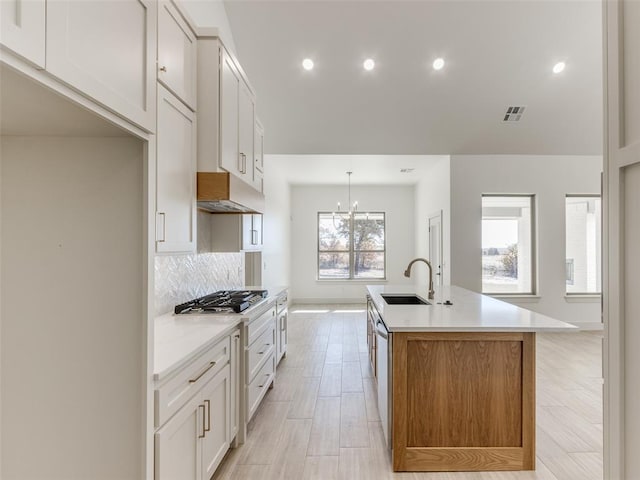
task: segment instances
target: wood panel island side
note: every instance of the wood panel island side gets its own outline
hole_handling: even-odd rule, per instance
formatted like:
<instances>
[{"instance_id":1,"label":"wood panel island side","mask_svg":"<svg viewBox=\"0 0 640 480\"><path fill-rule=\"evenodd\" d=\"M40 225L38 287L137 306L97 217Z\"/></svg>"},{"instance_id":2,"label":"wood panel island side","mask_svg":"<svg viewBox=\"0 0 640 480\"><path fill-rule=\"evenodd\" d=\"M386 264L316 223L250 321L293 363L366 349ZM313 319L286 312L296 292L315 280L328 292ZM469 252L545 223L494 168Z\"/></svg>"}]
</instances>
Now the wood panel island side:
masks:
<instances>
[{"instance_id":1,"label":"wood panel island side","mask_svg":"<svg viewBox=\"0 0 640 480\"><path fill-rule=\"evenodd\" d=\"M372 355L378 386L378 398L388 398L387 414L381 413L382 422L388 419L388 437L394 471L476 471L535 470L535 336L537 331L565 331L578 330L574 326L459 287L447 286L439 288L431 305L389 305L381 295L415 294L427 301L427 290L409 286L368 286L368 338L370 347L374 350L387 343L387 366L376 365L385 361L385 352L378 351ZM376 331L388 331L388 340L378 345ZM384 379L378 378L385 370L387 374Z\"/></svg>"}]
</instances>

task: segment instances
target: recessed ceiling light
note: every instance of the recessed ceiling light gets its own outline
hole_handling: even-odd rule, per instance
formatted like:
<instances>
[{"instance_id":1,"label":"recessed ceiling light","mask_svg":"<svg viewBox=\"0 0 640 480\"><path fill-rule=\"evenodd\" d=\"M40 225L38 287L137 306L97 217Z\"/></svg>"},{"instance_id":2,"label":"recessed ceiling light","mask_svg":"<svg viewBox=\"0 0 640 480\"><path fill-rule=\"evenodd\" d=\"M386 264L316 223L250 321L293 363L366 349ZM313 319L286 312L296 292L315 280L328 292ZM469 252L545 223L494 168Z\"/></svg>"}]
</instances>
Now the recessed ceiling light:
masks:
<instances>
[{"instance_id":1,"label":"recessed ceiling light","mask_svg":"<svg viewBox=\"0 0 640 480\"><path fill-rule=\"evenodd\" d=\"M311 59L307 58L303 60L302 65L305 70L309 71L313 69L314 67L314 63Z\"/></svg>"},{"instance_id":2,"label":"recessed ceiling light","mask_svg":"<svg viewBox=\"0 0 640 480\"><path fill-rule=\"evenodd\" d=\"M375 65L375 64L374 60L369 58L364 61L363 66L365 70L370 71L374 69Z\"/></svg>"},{"instance_id":3,"label":"recessed ceiling light","mask_svg":"<svg viewBox=\"0 0 640 480\"><path fill-rule=\"evenodd\" d=\"M444 67L445 63L444 59L440 58L437 58L433 63L432 65L435 70L440 70Z\"/></svg>"},{"instance_id":4,"label":"recessed ceiling light","mask_svg":"<svg viewBox=\"0 0 640 480\"><path fill-rule=\"evenodd\" d=\"M552 70L555 74L561 73L565 68L566 66L565 62L559 62L555 64Z\"/></svg>"}]
</instances>

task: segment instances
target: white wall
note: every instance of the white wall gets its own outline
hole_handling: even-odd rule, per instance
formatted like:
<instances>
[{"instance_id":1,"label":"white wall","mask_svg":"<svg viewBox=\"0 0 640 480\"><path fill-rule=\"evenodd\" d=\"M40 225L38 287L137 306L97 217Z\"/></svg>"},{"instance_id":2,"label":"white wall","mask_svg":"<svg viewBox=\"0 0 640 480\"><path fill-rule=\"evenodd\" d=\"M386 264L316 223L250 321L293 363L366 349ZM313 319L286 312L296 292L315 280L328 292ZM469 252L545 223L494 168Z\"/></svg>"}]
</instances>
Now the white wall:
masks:
<instances>
[{"instance_id":1,"label":"white wall","mask_svg":"<svg viewBox=\"0 0 640 480\"><path fill-rule=\"evenodd\" d=\"M291 295L294 301L301 303L321 303L344 302L363 303L366 295L366 284L375 283L370 280L361 282L347 281L317 281L317 215L319 211L333 211L338 201L347 206L347 188L343 185L318 186L294 185L291 189L291 210L292 214L291 233ZM415 238L414 225L414 186L352 186L352 201L358 200L360 211L384 211L386 215L386 271L388 284L412 283L403 276L404 269L414 255Z\"/></svg>"},{"instance_id":2,"label":"white wall","mask_svg":"<svg viewBox=\"0 0 640 480\"><path fill-rule=\"evenodd\" d=\"M286 286L291 285L291 198L290 187L284 175L286 166L278 161L278 156L265 155L264 161L265 165L264 190L266 202L263 219L264 245L262 254L263 268L263 284L267 289L279 286Z\"/></svg>"},{"instance_id":3,"label":"white wall","mask_svg":"<svg viewBox=\"0 0 640 480\"><path fill-rule=\"evenodd\" d=\"M415 188L415 257L429 258L428 218L437 212L442 211L442 236L443 276L442 285L450 284L450 260L451 256L450 241L450 162L449 156L443 157L422 176ZM412 273L415 285L426 285L428 281L428 269L418 266Z\"/></svg>"},{"instance_id":4,"label":"white wall","mask_svg":"<svg viewBox=\"0 0 640 480\"><path fill-rule=\"evenodd\" d=\"M536 195L537 239L537 270L539 299L513 299L509 301L525 308L588 328L600 325L600 299L565 299L565 194L596 194L600 192L600 173L602 169L602 158L598 156L524 156L492 155L482 156L451 156L451 283L476 291L481 292L481 199L483 193L526 193Z\"/></svg>"},{"instance_id":5,"label":"white wall","mask_svg":"<svg viewBox=\"0 0 640 480\"><path fill-rule=\"evenodd\" d=\"M1 267L2 361L2 469L0 477L8 479L57 478L111 479L141 478L145 462L143 430L145 415L145 313L143 282L145 230L143 200L144 157L142 141L129 138L4 137L1 144L2 192L2 263Z\"/></svg>"}]
</instances>

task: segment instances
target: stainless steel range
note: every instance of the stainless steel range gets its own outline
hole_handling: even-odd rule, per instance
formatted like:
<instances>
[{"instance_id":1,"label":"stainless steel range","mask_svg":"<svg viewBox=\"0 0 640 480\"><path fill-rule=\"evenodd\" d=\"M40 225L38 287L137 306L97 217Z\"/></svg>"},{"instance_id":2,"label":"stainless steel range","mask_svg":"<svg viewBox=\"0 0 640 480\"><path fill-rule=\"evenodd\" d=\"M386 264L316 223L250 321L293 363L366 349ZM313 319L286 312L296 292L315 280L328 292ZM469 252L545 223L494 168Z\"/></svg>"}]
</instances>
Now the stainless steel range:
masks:
<instances>
[{"instance_id":1,"label":"stainless steel range","mask_svg":"<svg viewBox=\"0 0 640 480\"><path fill-rule=\"evenodd\" d=\"M174 314L192 314L215 313L239 313L259 302L268 296L268 290L222 290L190 301L174 307Z\"/></svg>"}]
</instances>

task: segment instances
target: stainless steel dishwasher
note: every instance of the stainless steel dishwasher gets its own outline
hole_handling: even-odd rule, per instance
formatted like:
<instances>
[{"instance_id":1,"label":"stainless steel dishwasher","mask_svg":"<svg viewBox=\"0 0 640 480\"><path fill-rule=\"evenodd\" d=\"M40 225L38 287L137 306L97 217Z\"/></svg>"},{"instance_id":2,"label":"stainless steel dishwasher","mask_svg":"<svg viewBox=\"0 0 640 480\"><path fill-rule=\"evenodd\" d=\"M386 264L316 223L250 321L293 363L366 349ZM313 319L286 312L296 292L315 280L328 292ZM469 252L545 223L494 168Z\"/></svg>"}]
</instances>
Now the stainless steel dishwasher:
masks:
<instances>
[{"instance_id":1,"label":"stainless steel dishwasher","mask_svg":"<svg viewBox=\"0 0 640 480\"><path fill-rule=\"evenodd\" d=\"M392 398L392 335L387 329L382 319L374 308L374 313L376 320L377 350L376 348L378 409L385 438L388 448L391 449L392 443L392 421L393 417Z\"/></svg>"}]
</instances>

